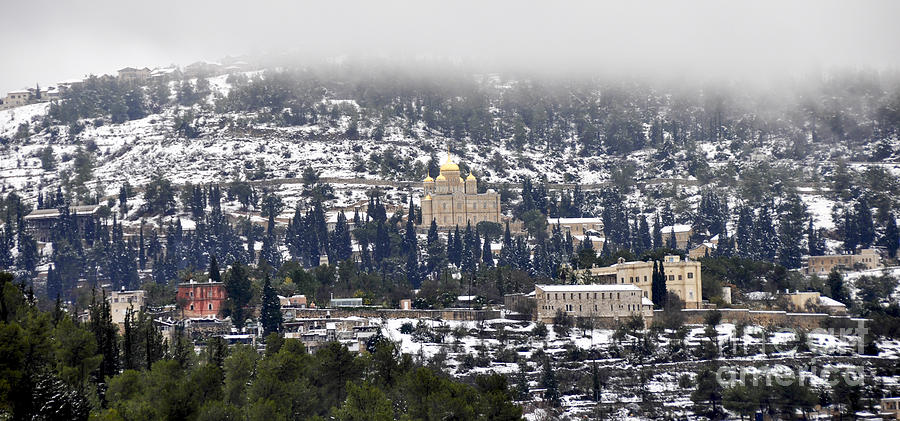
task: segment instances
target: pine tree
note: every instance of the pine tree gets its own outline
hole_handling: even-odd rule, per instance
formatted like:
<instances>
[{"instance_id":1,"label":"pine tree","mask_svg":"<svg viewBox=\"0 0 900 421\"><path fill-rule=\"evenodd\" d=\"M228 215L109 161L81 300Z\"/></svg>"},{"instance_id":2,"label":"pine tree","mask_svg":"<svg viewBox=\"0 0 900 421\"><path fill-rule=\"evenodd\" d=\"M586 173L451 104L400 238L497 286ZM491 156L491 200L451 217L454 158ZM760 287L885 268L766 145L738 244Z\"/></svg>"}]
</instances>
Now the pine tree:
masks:
<instances>
[{"instance_id":1,"label":"pine tree","mask_svg":"<svg viewBox=\"0 0 900 421\"><path fill-rule=\"evenodd\" d=\"M638 239L640 243L640 247L642 251L651 250L653 247L653 239L650 232L648 223L643 215L639 216Z\"/></svg>"},{"instance_id":2,"label":"pine tree","mask_svg":"<svg viewBox=\"0 0 900 421\"><path fill-rule=\"evenodd\" d=\"M274 333L279 333L282 331L283 319L281 309L280 301L274 288L272 287L270 277L266 274L261 298L262 304L260 312L260 319L264 332L264 336Z\"/></svg>"}]
</instances>

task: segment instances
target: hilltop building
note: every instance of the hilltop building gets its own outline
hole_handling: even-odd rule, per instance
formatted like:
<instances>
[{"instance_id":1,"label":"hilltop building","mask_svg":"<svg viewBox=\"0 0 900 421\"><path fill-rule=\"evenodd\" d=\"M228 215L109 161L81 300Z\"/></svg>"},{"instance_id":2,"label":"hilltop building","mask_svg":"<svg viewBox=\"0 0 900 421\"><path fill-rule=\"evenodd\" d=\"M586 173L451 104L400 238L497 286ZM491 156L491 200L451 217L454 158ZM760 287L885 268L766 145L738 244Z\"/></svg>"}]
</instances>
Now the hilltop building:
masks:
<instances>
[{"instance_id":1,"label":"hilltop building","mask_svg":"<svg viewBox=\"0 0 900 421\"><path fill-rule=\"evenodd\" d=\"M447 160L441 165L439 175L434 180L428 175L423 182L425 197L421 200L422 216L422 224L426 226L430 225L433 219L439 227L465 226L468 222L474 225L483 221L500 223L500 198L498 193L490 190L485 193L477 193L477 179L471 172L464 181L461 177L459 166L451 160L448 150Z\"/></svg>"},{"instance_id":2,"label":"hilltop building","mask_svg":"<svg viewBox=\"0 0 900 421\"><path fill-rule=\"evenodd\" d=\"M621 257L617 263L607 267L583 269L575 272L576 277L587 283L634 285L641 289L645 298L653 299L652 288L653 261L637 261L627 262ZM663 266L666 278L666 286L667 290L676 294L684 303L686 308L693 309L702 308L701 263L690 259L682 260L678 255L666 255L663 260Z\"/></svg>"},{"instance_id":3,"label":"hilltop building","mask_svg":"<svg viewBox=\"0 0 900 421\"><path fill-rule=\"evenodd\" d=\"M118 77L119 80L126 83L137 82L145 82L150 78L151 74L151 70L145 67L139 69L137 68L127 67L117 71Z\"/></svg>"}]
</instances>

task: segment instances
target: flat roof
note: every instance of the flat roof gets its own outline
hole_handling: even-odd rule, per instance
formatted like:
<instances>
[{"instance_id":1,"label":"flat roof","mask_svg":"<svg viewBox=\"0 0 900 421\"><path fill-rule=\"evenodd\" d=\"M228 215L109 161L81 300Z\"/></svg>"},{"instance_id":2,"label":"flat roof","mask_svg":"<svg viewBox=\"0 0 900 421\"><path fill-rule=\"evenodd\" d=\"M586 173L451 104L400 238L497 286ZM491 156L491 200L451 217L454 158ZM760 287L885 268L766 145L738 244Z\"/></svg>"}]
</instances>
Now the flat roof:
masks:
<instances>
[{"instance_id":1,"label":"flat roof","mask_svg":"<svg viewBox=\"0 0 900 421\"><path fill-rule=\"evenodd\" d=\"M41 209L33 211L24 217L25 220L34 219L57 218L59 215L59 210L55 207L50 209ZM71 213L78 215L89 215L97 212L101 205L82 205L78 206L72 206L69 208Z\"/></svg>"},{"instance_id":2,"label":"flat roof","mask_svg":"<svg viewBox=\"0 0 900 421\"><path fill-rule=\"evenodd\" d=\"M640 288L632 284L586 284L582 285L535 285L535 288L539 288L548 292L592 292L625 291L641 291Z\"/></svg>"}]
</instances>

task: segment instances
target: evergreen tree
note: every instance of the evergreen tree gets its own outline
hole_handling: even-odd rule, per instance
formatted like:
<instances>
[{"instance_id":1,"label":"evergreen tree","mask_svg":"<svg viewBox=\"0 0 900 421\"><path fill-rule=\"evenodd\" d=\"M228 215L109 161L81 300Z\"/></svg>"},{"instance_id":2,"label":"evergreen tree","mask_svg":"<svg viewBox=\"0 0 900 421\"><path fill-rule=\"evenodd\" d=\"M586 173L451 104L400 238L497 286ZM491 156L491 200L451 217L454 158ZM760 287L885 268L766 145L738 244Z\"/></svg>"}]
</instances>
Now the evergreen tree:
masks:
<instances>
[{"instance_id":1,"label":"evergreen tree","mask_svg":"<svg viewBox=\"0 0 900 421\"><path fill-rule=\"evenodd\" d=\"M494 257L493 252L491 249L491 239L486 235L483 243L482 256L482 263L483 267L494 267Z\"/></svg>"},{"instance_id":2,"label":"evergreen tree","mask_svg":"<svg viewBox=\"0 0 900 421\"><path fill-rule=\"evenodd\" d=\"M801 260L803 252L802 244L804 235L804 225L808 216L806 207L800 198L798 194L790 194L781 205L778 227L778 259L780 264L785 267L791 269L795 269L801 266Z\"/></svg>"},{"instance_id":3,"label":"evergreen tree","mask_svg":"<svg viewBox=\"0 0 900 421\"><path fill-rule=\"evenodd\" d=\"M282 330L283 320L280 302L275 289L272 287L269 275L266 274L261 298L262 304L260 312L260 319L264 332L264 336L274 333L280 333Z\"/></svg>"},{"instance_id":4,"label":"evergreen tree","mask_svg":"<svg viewBox=\"0 0 900 421\"><path fill-rule=\"evenodd\" d=\"M892 212L887 214L887 222L880 242L887 252L890 258L897 258L897 252L900 247L900 233L898 230L897 221L895 216Z\"/></svg>"},{"instance_id":5,"label":"evergreen tree","mask_svg":"<svg viewBox=\"0 0 900 421\"><path fill-rule=\"evenodd\" d=\"M104 382L108 378L118 374L118 368L119 356L117 334L117 327L112 321L110 305L106 297L105 290L103 290L99 303L93 295L90 311L90 329L94 336L99 353L103 355L97 375L100 382Z\"/></svg>"},{"instance_id":6,"label":"evergreen tree","mask_svg":"<svg viewBox=\"0 0 900 421\"><path fill-rule=\"evenodd\" d=\"M849 297L843 282L843 277L837 270L832 270L827 279L826 284L829 290L829 297L840 302L849 304Z\"/></svg>"},{"instance_id":7,"label":"evergreen tree","mask_svg":"<svg viewBox=\"0 0 900 421\"><path fill-rule=\"evenodd\" d=\"M812 217L808 222L806 233L807 239L807 251L809 256L818 256L824 254L824 249L819 249L820 243L818 233L814 226Z\"/></svg>"},{"instance_id":8,"label":"evergreen tree","mask_svg":"<svg viewBox=\"0 0 900 421\"><path fill-rule=\"evenodd\" d=\"M226 309L226 313L232 317L232 323L239 328L243 327L247 317L246 308L252 297L252 286L245 266L239 262L235 262L232 266L229 275L225 281L225 287L227 294Z\"/></svg>"},{"instance_id":9,"label":"evergreen tree","mask_svg":"<svg viewBox=\"0 0 900 421\"><path fill-rule=\"evenodd\" d=\"M768 204L764 204L760 209L758 213L757 218L754 222L754 242L757 246L758 254L755 258L770 262L774 262L779 246L779 240Z\"/></svg>"},{"instance_id":10,"label":"evergreen tree","mask_svg":"<svg viewBox=\"0 0 900 421\"><path fill-rule=\"evenodd\" d=\"M666 247L673 250L678 249L677 238L676 238L674 226L671 226L671 229L668 234L666 243Z\"/></svg>"},{"instance_id":11,"label":"evergreen tree","mask_svg":"<svg viewBox=\"0 0 900 421\"><path fill-rule=\"evenodd\" d=\"M337 261L343 261L349 259L352 255L352 245L349 226L344 212L343 211L338 214L334 230L332 233L332 239L331 243L334 250L334 254Z\"/></svg>"},{"instance_id":12,"label":"evergreen tree","mask_svg":"<svg viewBox=\"0 0 900 421\"><path fill-rule=\"evenodd\" d=\"M854 210L856 222L855 225L857 230L859 245L863 248L869 248L874 243L875 237L875 229L872 215L867 198L863 194L854 205Z\"/></svg>"},{"instance_id":13,"label":"evergreen tree","mask_svg":"<svg viewBox=\"0 0 900 421\"><path fill-rule=\"evenodd\" d=\"M653 229L653 248L656 249L664 247L663 237L662 232L662 227L659 214L657 212L655 219Z\"/></svg>"},{"instance_id":14,"label":"evergreen tree","mask_svg":"<svg viewBox=\"0 0 900 421\"><path fill-rule=\"evenodd\" d=\"M735 238L735 243L737 250L739 256L743 258L754 258L759 254L755 247L754 238L753 214L749 207L743 205L739 210Z\"/></svg>"},{"instance_id":15,"label":"evergreen tree","mask_svg":"<svg viewBox=\"0 0 900 421\"><path fill-rule=\"evenodd\" d=\"M852 209L845 209L843 212L839 230L843 238L843 247L846 253L854 253L859 245L860 243L860 238L857 215L853 211Z\"/></svg>"},{"instance_id":16,"label":"evergreen tree","mask_svg":"<svg viewBox=\"0 0 900 421\"><path fill-rule=\"evenodd\" d=\"M653 270L651 280L651 290L652 300L656 308L664 308L666 304L667 293L665 269L661 260L658 264L654 259Z\"/></svg>"},{"instance_id":17,"label":"evergreen tree","mask_svg":"<svg viewBox=\"0 0 900 421\"><path fill-rule=\"evenodd\" d=\"M561 397L558 382L556 378L555 372L550 361L549 357L545 357L543 363L543 367L541 381L541 386L545 389L544 396L544 400L552 407L557 408L561 406Z\"/></svg>"},{"instance_id":18,"label":"evergreen tree","mask_svg":"<svg viewBox=\"0 0 900 421\"><path fill-rule=\"evenodd\" d=\"M430 246L439 240L438 229L436 222L436 220L432 219L427 236L427 245Z\"/></svg>"}]
</instances>

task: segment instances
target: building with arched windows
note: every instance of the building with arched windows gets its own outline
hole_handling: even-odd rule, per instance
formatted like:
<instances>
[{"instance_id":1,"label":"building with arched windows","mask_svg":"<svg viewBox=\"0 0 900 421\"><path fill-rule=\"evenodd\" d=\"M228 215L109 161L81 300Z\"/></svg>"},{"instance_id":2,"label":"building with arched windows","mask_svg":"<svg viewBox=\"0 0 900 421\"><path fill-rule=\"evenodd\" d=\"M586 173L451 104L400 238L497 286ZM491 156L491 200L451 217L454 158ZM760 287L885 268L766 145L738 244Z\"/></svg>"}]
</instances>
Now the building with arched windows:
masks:
<instances>
[{"instance_id":1,"label":"building with arched windows","mask_svg":"<svg viewBox=\"0 0 900 421\"><path fill-rule=\"evenodd\" d=\"M483 221L500 223L500 195L491 189L484 193L477 193L477 178L471 172L464 181L461 176L459 166L451 160L448 152L447 160L441 165L439 175L434 180L429 176L423 181L424 193L421 203L423 225L428 226L433 219L439 227L465 226L468 222L474 225Z\"/></svg>"}]
</instances>

